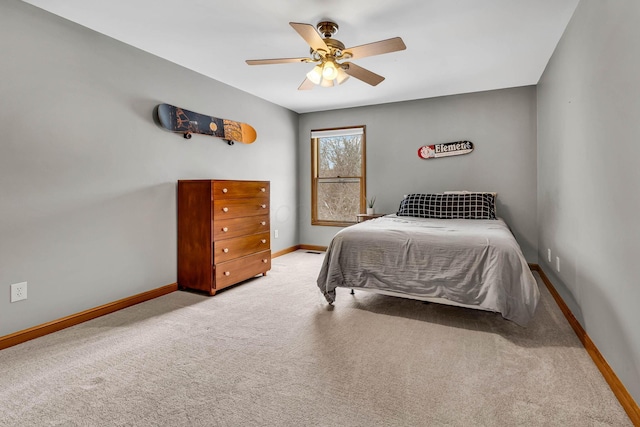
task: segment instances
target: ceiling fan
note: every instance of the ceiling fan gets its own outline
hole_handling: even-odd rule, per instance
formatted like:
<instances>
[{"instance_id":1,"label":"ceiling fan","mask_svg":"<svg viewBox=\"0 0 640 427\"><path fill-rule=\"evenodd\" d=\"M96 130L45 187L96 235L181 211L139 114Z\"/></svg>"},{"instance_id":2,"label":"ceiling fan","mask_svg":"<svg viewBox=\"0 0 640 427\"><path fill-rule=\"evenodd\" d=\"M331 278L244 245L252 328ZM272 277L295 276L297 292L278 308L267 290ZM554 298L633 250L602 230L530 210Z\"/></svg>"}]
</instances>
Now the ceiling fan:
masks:
<instances>
[{"instance_id":1,"label":"ceiling fan","mask_svg":"<svg viewBox=\"0 0 640 427\"><path fill-rule=\"evenodd\" d=\"M298 90L310 90L316 85L324 87L331 87L341 84L351 76L371 85L375 86L384 80L384 77L345 60L356 59L398 51L406 49L403 40L399 37L348 48L340 41L332 37L337 31L339 27L336 23L329 21L322 21L317 24L316 29L312 24L290 22L290 24L310 46L310 57L264 59L250 60L245 61L249 65L261 65L302 62L316 64L299 87Z\"/></svg>"}]
</instances>

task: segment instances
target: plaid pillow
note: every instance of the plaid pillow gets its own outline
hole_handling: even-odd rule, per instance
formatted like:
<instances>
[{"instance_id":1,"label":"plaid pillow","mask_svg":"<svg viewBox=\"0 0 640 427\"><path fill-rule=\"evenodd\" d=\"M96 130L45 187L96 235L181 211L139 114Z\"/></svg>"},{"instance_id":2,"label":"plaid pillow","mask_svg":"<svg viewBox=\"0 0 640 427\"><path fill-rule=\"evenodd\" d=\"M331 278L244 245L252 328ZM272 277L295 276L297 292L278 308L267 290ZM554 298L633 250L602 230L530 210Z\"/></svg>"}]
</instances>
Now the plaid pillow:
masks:
<instances>
[{"instance_id":1,"label":"plaid pillow","mask_svg":"<svg viewBox=\"0 0 640 427\"><path fill-rule=\"evenodd\" d=\"M409 194L401 202L397 215L400 216L409 216L426 218L449 219L496 219L495 208L495 196L490 193L468 193L464 194Z\"/></svg>"}]
</instances>

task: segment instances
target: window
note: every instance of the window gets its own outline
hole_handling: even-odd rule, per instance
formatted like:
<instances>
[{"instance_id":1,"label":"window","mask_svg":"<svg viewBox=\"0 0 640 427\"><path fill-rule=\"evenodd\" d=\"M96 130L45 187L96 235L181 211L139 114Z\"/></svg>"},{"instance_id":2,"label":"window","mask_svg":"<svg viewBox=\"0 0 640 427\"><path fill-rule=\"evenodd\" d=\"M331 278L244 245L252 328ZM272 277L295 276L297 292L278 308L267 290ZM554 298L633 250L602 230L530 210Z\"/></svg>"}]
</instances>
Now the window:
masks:
<instances>
[{"instance_id":1,"label":"window","mask_svg":"<svg viewBox=\"0 0 640 427\"><path fill-rule=\"evenodd\" d=\"M365 173L365 126L322 130L315 130L311 131L312 157L312 225L325 225L346 226L356 222L356 215L365 211L366 204Z\"/></svg>"}]
</instances>

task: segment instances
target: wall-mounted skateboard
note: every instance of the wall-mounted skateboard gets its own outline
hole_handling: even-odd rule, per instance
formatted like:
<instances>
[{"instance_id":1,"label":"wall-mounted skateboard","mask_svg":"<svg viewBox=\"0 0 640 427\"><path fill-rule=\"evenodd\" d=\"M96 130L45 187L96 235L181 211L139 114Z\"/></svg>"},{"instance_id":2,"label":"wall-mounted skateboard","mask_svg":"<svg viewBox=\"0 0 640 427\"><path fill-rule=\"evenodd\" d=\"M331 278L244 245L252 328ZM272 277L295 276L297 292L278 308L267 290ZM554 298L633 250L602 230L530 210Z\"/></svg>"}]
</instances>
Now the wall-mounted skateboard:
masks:
<instances>
[{"instance_id":1,"label":"wall-mounted skateboard","mask_svg":"<svg viewBox=\"0 0 640 427\"><path fill-rule=\"evenodd\" d=\"M229 145L233 145L234 141L246 144L250 144L255 141L257 135L255 129L248 124L204 115L167 104L159 104L156 109L157 118L161 126L170 131L183 134L184 138L190 139L193 133L214 136L226 140Z\"/></svg>"},{"instance_id":2,"label":"wall-mounted skateboard","mask_svg":"<svg viewBox=\"0 0 640 427\"><path fill-rule=\"evenodd\" d=\"M473 142L467 141L459 141L457 142L444 143L424 146L423 146L418 149L418 156L423 159L427 159L445 157L466 154L471 152L474 148Z\"/></svg>"}]
</instances>

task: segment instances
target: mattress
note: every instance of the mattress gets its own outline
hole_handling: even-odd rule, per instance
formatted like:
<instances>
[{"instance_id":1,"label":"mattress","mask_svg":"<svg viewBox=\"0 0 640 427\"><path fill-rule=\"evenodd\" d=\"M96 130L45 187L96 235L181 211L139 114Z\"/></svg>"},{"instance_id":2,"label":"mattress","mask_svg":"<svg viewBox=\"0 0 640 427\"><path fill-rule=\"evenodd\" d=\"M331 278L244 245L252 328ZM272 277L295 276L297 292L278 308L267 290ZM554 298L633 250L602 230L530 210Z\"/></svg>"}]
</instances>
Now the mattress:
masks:
<instances>
[{"instance_id":1,"label":"mattress","mask_svg":"<svg viewBox=\"0 0 640 427\"><path fill-rule=\"evenodd\" d=\"M434 219L389 215L345 228L336 234L329 245L316 283L329 303L335 302L337 287L368 290L420 299L440 298L462 306L497 312L507 319L524 326L532 319L539 299L539 291L535 280L516 240L504 220Z\"/></svg>"}]
</instances>

